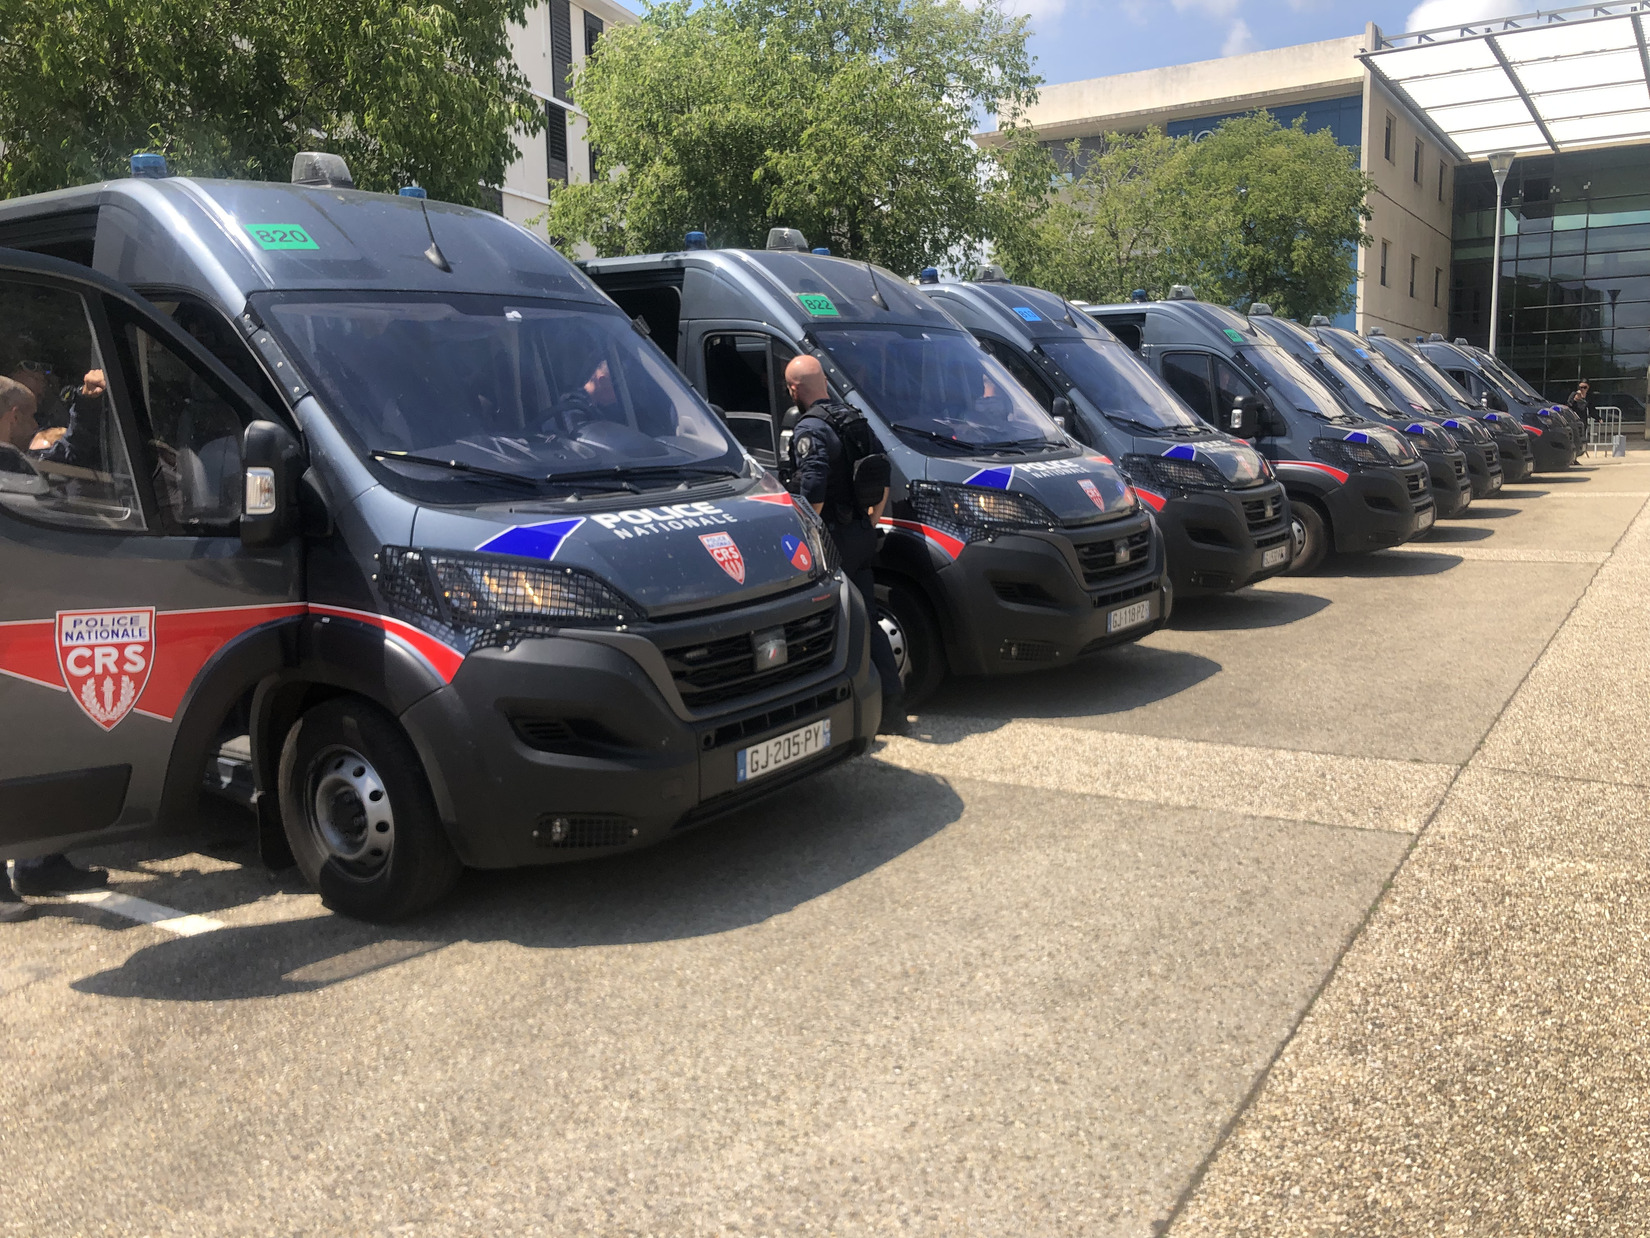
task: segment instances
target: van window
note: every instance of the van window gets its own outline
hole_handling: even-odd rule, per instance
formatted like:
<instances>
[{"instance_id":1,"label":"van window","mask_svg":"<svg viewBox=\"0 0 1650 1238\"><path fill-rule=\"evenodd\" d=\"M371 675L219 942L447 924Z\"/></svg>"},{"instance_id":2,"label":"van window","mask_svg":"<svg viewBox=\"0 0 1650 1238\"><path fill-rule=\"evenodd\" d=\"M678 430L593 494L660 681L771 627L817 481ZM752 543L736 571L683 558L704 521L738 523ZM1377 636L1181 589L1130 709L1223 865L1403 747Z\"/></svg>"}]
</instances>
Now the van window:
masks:
<instances>
[{"instance_id":1,"label":"van window","mask_svg":"<svg viewBox=\"0 0 1650 1238\"><path fill-rule=\"evenodd\" d=\"M1045 410L1052 411L1054 394L1047 383L1013 346L987 337L980 337L981 345L1008 370L1011 376L1039 402Z\"/></svg>"},{"instance_id":2,"label":"van window","mask_svg":"<svg viewBox=\"0 0 1650 1238\"><path fill-rule=\"evenodd\" d=\"M154 483L156 504L164 532L236 534L243 493L241 442L247 418L193 364L137 326L127 326L123 338L131 359L132 388L143 433L143 457Z\"/></svg>"},{"instance_id":3,"label":"van window","mask_svg":"<svg viewBox=\"0 0 1650 1238\"><path fill-rule=\"evenodd\" d=\"M233 325L216 308L196 298L167 293L150 298L161 312L171 317L178 327L191 336L273 410L284 408L284 401L251 349Z\"/></svg>"},{"instance_id":4,"label":"van window","mask_svg":"<svg viewBox=\"0 0 1650 1238\"><path fill-rule=\"evenodd\" d=\"M783 383L784 368L795 354L792 349L761 333L714 333L705 337L705 387L709 402L722 409L726 423L739 442L761 462L772 467L777 461L777 435L790 399Z\"/></svg>"},{"instance_id":5,"label":"van window","mask_svg":"<svg viewBox=\"0 0 1650 1238\"><path fill-rule=\"evenodd\" d=\"M1162 358L1162 371L1164 380L1192 409L1198 416L1211 424L1216 424L1215 402L1210 380L1208 355L1203 353L1167 353Z\"/></svg>"},{"instance_id":6,"label":"van window","mask_svg":"<svg viewBox=\"0 0 1650 1238\"><path fill-rule=\"evenodd\" d=\"M129 454L86 302L77 292L0 278L0 478L0 506L26 519L62 527L130 532L146 528Z\"/></svg>"}]
</instances>

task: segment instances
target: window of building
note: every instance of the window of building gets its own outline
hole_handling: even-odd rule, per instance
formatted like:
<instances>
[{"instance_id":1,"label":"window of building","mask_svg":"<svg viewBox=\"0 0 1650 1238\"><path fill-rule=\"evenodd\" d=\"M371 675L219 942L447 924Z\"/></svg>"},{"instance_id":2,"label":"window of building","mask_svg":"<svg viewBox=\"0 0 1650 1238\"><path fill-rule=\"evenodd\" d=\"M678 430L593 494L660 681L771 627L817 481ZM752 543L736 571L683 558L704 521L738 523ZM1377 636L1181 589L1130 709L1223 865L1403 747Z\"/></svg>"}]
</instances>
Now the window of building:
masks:
<instances>
[{"instance_id":1,"label":"window of building","mask_svg":"<svg viewBox=\"0 0 1650 1238\"><path fill-rule=\"evenodd\" d=\"M1395 119L1391 114L1387 114L1385 121L1383 152L1385 159L1389 162L1394 162Z\"/></svg>"},{"instance_id":2,"label":"window of building","mask_svg":"<svg viewBox=\"0 0 1650 1238\"><path fill-rule=\"evenodd\" d=\"M1419 259L1418 256L1412 254L1409 271L1408 294L1412 299L1416 296L1416 289Z\"/></svg>"},{"instance_id":3,"label":"window of building","mask_svg":"<svg viewBox=\"0 0 1650 1238\"><path fill-rule=\"evenodd\" d=\"M1435 308L1441 307L1442 284L1443 271L1442 268L1435 268L1435 274L1433 296L1433 304Z\"/></svg>"},{"instance_id":4,"label":"window of building","mask_svg":"<svg viewBox=\"0 0 1650 1238\"><path fill-rule=\"evenodd\" d=\"M1388 276L1389 242L1382 240L1380 244L1379 277L1379 282L1382 287L1388 286Z\"/></svg>"},{"instance_id":5,"label":"window of building","mask_svg":"<svg viewBox=\"0 0 1650 1238\"><path fill-rule=\"evenodd\" d=\"M568 144L567 115L566 110L548 101L545 105L547 126L546 131L547 176L550 185L568 184Z\"/></svg>"},{"instance_id":6,"label":"window of building","mask_svg":"<svg viewBox=\"0 0 1650 1238\"><path fill-rule=\"evenodd\" d=\"M1422 183L1422 172L1424 145L1421 140L1417 139L1414 145L1412 173L1412 181L1418 185Z\"/></svg>"},{"instance_id":7,"label":"window of building","mask_svg":"<svg viewBox=\"0 0 1650 1238\"><path fill-rule=\"evenodd\" d=\"M605 28L602 19L587 12L584 16L585 43L584 48L586 59L594 54L597 44Z\"/></svg>"},{"instance_id":8,"label":"window of building","mask_svg":"<svg viewBox=\"0 0 1650 1238\"><path fill-rule=\"evenodd\" d=\"M1445 199L1445 180L1447 169L1444 161L1439 161L1438 168L1437 199L1441 204Z\"/></svg>"}]
</instances>

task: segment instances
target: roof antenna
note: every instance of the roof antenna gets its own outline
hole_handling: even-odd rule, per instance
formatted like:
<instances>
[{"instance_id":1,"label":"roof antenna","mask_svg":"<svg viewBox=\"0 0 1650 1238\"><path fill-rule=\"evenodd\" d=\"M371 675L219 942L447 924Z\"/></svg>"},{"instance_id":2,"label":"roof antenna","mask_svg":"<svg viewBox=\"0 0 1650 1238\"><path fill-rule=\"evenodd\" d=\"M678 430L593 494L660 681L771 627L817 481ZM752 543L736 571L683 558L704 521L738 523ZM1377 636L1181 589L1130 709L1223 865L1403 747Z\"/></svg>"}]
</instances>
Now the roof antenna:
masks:
<instances>
[{"instance_id":1,"label":"roof antenna","mask_svg":"<svg viewBox=\"0 0 1650 1238\"><path fill-rule=\"evenodd\" d=\"M890 308L881 293L873 265L867 259L866 263L867 271L873 287L872 302L880 308L886 311Z\"/></svg>"},{"instance_id":2,"label":"roof antenna","mask_svg":"<svg viewBox=\"0 0 1650 1238\"><path fill-rule=\"evenodd\" d=\"M424 252L424 257L440 270L447 273L451 273L452 268L438 244L433 234L433 228L428 217L427 204L423 198L419 200L430 241L430 245Z\"/></svg>"}]
</instances>

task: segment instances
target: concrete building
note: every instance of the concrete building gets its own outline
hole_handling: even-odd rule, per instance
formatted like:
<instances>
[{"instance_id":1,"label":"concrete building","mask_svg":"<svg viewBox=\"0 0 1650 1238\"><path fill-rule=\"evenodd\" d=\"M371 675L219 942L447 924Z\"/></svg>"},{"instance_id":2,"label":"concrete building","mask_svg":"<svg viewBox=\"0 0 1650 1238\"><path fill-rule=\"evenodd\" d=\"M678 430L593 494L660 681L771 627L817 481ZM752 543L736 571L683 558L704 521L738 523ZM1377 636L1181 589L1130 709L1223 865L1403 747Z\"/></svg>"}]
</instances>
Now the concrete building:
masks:
<instances>
[{"instance_id":1,"label":"concrete building","mask_svg":"<svg viewBox=\"0 0 1650 1238\"><path fill-rule=\"evenodd\" d=\"M545 232L542 217L549 206L548 191L550 184L587 183L593 175L593 156L585 135L585 116L571 98L570 83L608 26L636 24L638 15L611 0L540 0L526 12L525 23L511 29L515 58L545 109L548 129L540 136L517 135L522 156L508 168L501 190L500 210L507 218Z\"/></svg>"},{"instance_id":2,"label":"concrete building","mask_svg":"<svg viewBox=\"0 0 1650 1238\"><path fill-rule=\"evenodd\" d=\"M1375 244L1359 253L1355 311L1348 325L1408 335L1438 332L1488 345L1497 191L1485 158L1498 150L1516 155L1503 206L1496 350L1550 397L1563 398L1581 376L1593 380L1595 393L1619 397L1628 421L1641 417L1650 355L1650 88L1644 0L1598 3L1388 37L1373 24L1346 38L1045 87L1027 119L1046 141L1063 143L1158 126L1171 135L1199 136L1226 118L1265 108L1287 125L1297 118L1360 150L1360 165L1374 181L1368 230Z\"/></svg>"}]
</instances>

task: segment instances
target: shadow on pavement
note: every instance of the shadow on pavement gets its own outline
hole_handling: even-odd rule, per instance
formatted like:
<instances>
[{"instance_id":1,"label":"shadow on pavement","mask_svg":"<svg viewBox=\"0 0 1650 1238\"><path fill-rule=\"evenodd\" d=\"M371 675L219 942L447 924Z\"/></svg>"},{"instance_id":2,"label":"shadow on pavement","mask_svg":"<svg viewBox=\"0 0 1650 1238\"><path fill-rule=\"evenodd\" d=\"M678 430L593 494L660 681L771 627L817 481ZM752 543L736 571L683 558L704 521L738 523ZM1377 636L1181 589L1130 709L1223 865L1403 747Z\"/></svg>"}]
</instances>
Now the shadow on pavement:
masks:
<instances>
[{"instance_id":1,"label":"shadow on pavement","mask_svg":"<svg viewBox=\"0 0 1650 1238\"><path fill-rule=\"evenodd\" d=\"M1440 574L1454 568L1463 562L1462 558L1444 551L1405 550L1400 552L1375 552L1364 554L1338 555L1326 561L1314 574L1328 578L1387 578L1410 577Z\"/></svg>"},{"instance_id":2,"label":"shadow on pavement","mask_svg":"<svg viewBox=\"0 0 1650 1238\"><path fill-rule=\"evenodd\" d=\"M1133 643L1098 654L1075 664L1031 673L987 678L949 679L922 713L993 719L1096 716L1124 712L1173 696L1220 672L1221 664L1200 655Z\"/></svg>"},{"instance_id":3,"label":"shadow on pavement","mask_svg":"<svg viewBox=\"0 0 1650 1238\"><path fill-rule=\"evenodd\" d=\"M1233 631L1280 627L1314 615L1330 605L1329 599L1306 593L1266 590L1245 589L1233 593L1177 600L1169 628L1181 631Z\"/></svg>"},{"instance_id":4,"label":"shadow on pavement","mask_svg":"<svg viewBox=\"0 0 1650 1238\"><path fill-rule=\"evenodd\" d=\"M1486 519L1503 519L1521 514L1523 508L1509 507L1481 506L1475 503L1461 519L1465 520ZM1504 497L1520 499L1540 497L1548 493L1544 491L1533 491L1526 495L1510 495L1503 493Z\"/></svg>"},{"instance_id":5,"label":"shadow on pavement","mask_svg":"<svg viewBox=\"0 0 1650 1238\"><path fill-rule=\"evenodd\" d=\"M72 988L93 995L170 1001L212 1001L300 994L381 970L462 941L507 941L533 950L622 945L697 937L747 927L782 914L874 870L944 829L962 815L963 803L943 779L858 759L807 782L802 797L778 797L649 849L599 860L508 871L471 871L448 898L420 918L393 926L373 926L330 914L269 925L240 926L159 942L136 952L120 966L75 982Z\"/></svg>"},{"instance_id":6,"label":"shadow on pavement","mask_svg":"<svg viewBox=\"0 0 1650 1238\"><path fill-rule=\"evenodd\" d=\"M1454 542L1472 542L1484 540L1494 536L1494 530L1478 528L1467 525L1440 525L1435 526L1429 535L1424 539L1426 544L1434 544ZM1470 509L1464 519L1470 519L1473 514Z\"/></svg>"}]
</instances>

